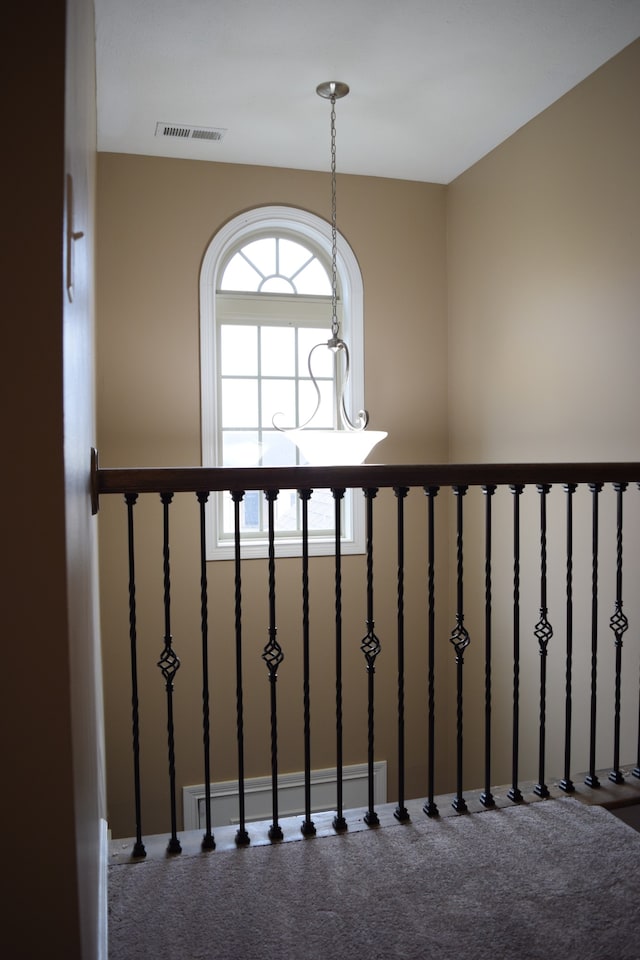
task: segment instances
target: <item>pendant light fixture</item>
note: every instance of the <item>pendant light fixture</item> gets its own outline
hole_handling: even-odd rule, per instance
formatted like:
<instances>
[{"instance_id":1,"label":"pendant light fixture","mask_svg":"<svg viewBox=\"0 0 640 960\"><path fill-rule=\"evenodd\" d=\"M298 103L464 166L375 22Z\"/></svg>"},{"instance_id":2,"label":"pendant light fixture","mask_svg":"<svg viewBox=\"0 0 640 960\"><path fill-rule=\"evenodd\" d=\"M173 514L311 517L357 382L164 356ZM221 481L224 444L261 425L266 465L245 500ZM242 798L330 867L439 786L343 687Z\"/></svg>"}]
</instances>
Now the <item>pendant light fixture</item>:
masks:
<instances>
[{"instance_id":1,"label":"pendant light fixture","mask_svg":"<svg viewBox=\"0 0 640 960\"><path fill-rule=\"evenodd\" d=\"M349 85L336 81L321 83L316 89L317 95L331 102L331 281L332 295L331 318L331 337L328 341L316 344L310 351L308 359L308 369L316 394L316 406L312 415L298 428L283 431L298 447L305 459L312 465L350 465L362 463L376 444L388 436L386 431L366 431L369 417L366 410L360 410L354 422L346 410L345 394L348 382L350 363L349 348L340 335L337 304L337 244L336 191L336 142L335 103L349 93ZM332 353L333 373L333 429L314 428L313 423L321 405L321 393L312 369L314 352L326 348Z\"/></svg>"}]
</instances>

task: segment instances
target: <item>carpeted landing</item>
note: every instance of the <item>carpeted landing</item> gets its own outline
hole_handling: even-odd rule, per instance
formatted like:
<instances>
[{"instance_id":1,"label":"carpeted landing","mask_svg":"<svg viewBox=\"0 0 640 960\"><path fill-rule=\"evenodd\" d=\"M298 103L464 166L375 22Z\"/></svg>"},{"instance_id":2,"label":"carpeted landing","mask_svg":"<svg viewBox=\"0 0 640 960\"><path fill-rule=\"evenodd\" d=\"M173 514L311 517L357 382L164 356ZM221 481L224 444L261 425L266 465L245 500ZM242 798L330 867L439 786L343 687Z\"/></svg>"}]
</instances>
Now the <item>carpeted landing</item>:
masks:
<instances>
[{"instance_id":1,"label":"carpeted landing","mask_svg":"<svg viewBox=\"0 0 640 960\"><path fill-rule=\"evenodd\" d=\"M586 806L567 798L448 818L424 820L357 833L285 843L114 865L109 868L109 960L397 960L537 960L572 957L582 960L640 960L640 834L602 808Z\"/></svg>"}]
</instances>

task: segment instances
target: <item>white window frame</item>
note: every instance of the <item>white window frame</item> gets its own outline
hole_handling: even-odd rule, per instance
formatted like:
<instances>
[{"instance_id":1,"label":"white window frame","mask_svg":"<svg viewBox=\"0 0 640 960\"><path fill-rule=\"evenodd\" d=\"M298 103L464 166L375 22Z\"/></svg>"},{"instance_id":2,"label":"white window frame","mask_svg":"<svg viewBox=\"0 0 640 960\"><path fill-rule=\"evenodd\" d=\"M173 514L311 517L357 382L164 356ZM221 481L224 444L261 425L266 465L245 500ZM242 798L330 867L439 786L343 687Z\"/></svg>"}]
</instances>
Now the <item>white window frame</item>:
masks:
<instances>
[{"instance_id":1,"label":"white window frame","mask_svg":"<svg viewBox=\"0 0 640 960\"><path fill-rule=\"evenodd\" d=\"M216 384L217 314L217 293L222 273L230 252L237 249L259 232L284 231L303 242L305 238L331 258L332 246L331 224L306 210L285 206L265 206L245 212L229 221L216 233L206 250L200 272L200 337L202 466L218 467L218 431L219 415ZM340 282L342 305L342 337L350 346L351 364L346 400L350 410L364 409L364 301L362 276L355 254L343 236L337 232L336 265ZM341 549L345 555L365 553L364 499L355 491L345 494L346 508L351 511L349 536L342 536ZM234 557L234 545L219 539L217 528L217 497L212 497L206 510L207 560L230 559ZM301 556L301 536L288 538L276 538L275 556ZM332 555L334 551L334 538L309 536L309 555ZM266 557L268 541L242 539L242 556L249 558Z\"/></svg>"}]
</instances>

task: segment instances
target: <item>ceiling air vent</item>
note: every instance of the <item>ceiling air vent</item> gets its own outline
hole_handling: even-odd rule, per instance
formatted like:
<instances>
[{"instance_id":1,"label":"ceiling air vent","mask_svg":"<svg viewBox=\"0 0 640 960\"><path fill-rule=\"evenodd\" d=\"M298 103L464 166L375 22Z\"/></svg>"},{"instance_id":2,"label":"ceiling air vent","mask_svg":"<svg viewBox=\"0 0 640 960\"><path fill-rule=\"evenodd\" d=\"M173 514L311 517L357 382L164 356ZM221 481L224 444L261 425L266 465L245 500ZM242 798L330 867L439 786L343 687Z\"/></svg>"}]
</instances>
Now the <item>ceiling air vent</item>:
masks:
<instances>
[{"instance_id":1,"label":"ceiling air vent","mask_svg":"<svg viewBox=\"0 0 640 960\"><path fill-rule=\"evenodd\" d=\"M156 125L155 137L163 137L178 138L183 140L190 139L211 141L218 142L223 139L226 129L218 128L210 128L181 124L174 124L159 122Z\"/></svg>"}]
</instances>

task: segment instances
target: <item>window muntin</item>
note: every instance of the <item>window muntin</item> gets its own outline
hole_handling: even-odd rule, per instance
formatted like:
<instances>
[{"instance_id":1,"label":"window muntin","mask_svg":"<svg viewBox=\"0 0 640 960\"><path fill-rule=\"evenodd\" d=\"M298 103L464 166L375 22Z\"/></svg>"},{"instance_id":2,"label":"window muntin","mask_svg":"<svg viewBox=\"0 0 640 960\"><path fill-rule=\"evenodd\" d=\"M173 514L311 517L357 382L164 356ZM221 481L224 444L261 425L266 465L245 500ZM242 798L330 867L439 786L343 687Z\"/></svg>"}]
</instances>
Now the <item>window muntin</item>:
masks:
<instances>
[{"instance_id":1,"label":"window muntin","mask_svg":"<svg viewBox=\"0 0 640 960\"><path fill-rule=\"evenodd\" d=\"M233 254L224 268L219 291L241 291L245 292L331 296L331 283L327 272L318 255L302 244L285 236L274 235L249 241Z\"/></svg>"}]
</instances>

